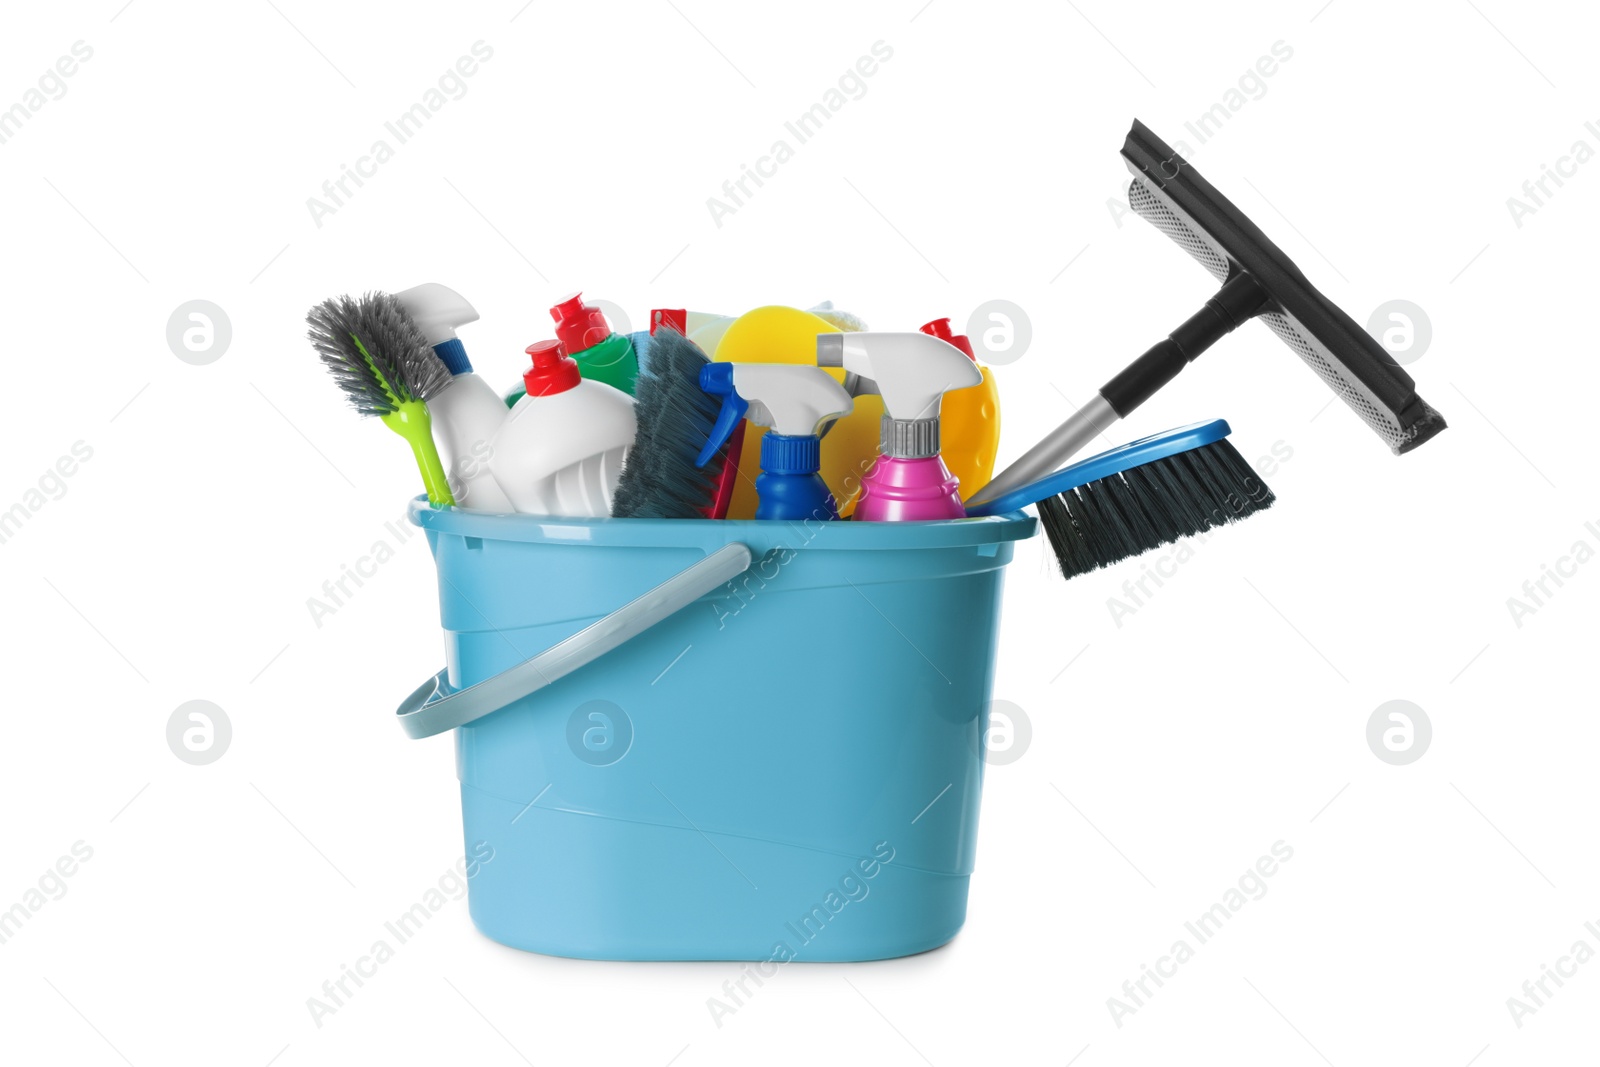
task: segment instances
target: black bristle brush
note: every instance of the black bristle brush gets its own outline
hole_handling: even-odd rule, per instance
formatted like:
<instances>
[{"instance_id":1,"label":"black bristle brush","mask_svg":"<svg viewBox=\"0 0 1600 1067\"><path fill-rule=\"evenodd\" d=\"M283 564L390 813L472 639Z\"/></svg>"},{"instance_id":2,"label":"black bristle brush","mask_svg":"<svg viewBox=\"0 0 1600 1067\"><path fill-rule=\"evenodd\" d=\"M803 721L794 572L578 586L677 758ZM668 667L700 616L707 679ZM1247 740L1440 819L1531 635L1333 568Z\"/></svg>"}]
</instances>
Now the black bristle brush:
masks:
<instances>
[{"instance_id":1,"label":"black bristle brush","mask_svg":"<svg viewBox=\"0 0 1600 1067\"><path fill-rule=\"evenodd\" d=\"M1035 503L1063 575L1069 579L1152 549L1247 517L1271 506L1275 496L1227 438L1230 429L1224 420L1214 420L1147 437L1087 459L967 511L969 515L1003 514Z\"/></svg>"},{"instance_id":2,"label":"black bristle brush","mask_svg":"<svg viewBox=\"0 0 1600 1067\"><path fill-rule=\"evenodd\" d=\"M426 403L452 381L452 375L396 296L374 291L359 298L344 296L323 301L308 312L309 339L353 407L364 416L375 416L411 445L431 503L435 506L454 505L454 499L431 433L431 420Z\"/></svg>"},{"instance_id":3,"label":"black bristle brush","mask_svg":"<svg viewBox=\"0 0 1600 1067\"><path fill-rule=\"evenodd\" d=\"M669 326L658 326L645 350L635 388L636 441L629 452L613 501L613 518L697 518L706 516L715 502L727 449L704 467L696 467L696 458L710 435L721 407L721 399L705 392L700 385L700 370L711 361L697 345Z\"/></svg>"}]
</instances>

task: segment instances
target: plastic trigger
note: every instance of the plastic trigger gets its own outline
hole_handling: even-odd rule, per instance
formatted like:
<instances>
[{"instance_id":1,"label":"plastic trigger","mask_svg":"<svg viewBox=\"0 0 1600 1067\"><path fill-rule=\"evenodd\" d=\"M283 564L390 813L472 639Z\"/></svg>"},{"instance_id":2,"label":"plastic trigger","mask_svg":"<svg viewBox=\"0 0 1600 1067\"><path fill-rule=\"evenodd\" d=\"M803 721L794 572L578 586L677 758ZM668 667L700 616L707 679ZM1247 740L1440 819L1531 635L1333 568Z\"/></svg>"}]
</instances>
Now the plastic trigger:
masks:
<instances>
[{"instance_id":1,"label":"plastic trigger","mask_svg":"<svg viewBox=\"0 0 1600 1067\"><path fill-rule=\"evenodd\" d=\"M709 363L700 370L700 386L705 393L724 397L715 425L696 460L696 467L704 467L723 446L744 418L750 404L735 391L733 383L733 363Z\"/></svg>"}]
</instances>

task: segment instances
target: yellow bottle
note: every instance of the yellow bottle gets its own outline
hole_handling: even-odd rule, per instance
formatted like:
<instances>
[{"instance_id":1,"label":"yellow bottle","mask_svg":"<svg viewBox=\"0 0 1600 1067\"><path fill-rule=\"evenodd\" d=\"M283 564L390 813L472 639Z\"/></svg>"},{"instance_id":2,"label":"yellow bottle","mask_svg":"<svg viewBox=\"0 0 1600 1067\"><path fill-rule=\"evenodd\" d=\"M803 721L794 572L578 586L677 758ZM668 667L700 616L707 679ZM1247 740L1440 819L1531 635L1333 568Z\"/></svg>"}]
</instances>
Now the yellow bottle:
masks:
<instances>
[{"instance_id":1,"label":"yellow bottle","mask_svg":"<svg viewBox=\"0 0 1600 1067\"><path fill-rule=\"evenodd\" d=\"M1000 407L998 390L991 367L980 367L983 380L979 385L946 393L942 402L940 416L941 450L946 466L960 482L960 494L963 500L968 499L991 480L997 455L1000 429ZM975 360L972 347L966 335L953 334L949 318L941 318L923 325L919 330L951 343Z\"/></svg>"}]
</instances>

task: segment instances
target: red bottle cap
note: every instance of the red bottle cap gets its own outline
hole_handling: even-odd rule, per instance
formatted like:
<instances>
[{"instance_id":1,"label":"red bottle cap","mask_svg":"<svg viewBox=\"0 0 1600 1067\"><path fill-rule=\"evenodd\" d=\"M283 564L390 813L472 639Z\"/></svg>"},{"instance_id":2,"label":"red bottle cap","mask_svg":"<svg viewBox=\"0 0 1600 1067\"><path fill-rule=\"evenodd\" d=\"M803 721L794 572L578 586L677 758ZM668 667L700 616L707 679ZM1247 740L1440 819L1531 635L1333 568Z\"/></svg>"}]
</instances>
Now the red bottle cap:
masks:
<instances>
[{"instance_id":1,"label":"red bottle cap","mask_svg":"<svg viewBox=\"0 0 1600 1067\"><path fill-rule=\"evenodd\" d=\"M954 334L951 327L951 320L947 317L934 320L919 327L920 332L934 336L955 346L976 362L976 358L971 343L966 335Z\"/></svg>"},{"instance_id":2,"label":"red bottle cap","mask_svg":"<svg viewBox=\"0 0 1600 1067\"><path fill-rule=\"evenodd\" d=\"M653 336L657 329L664 325L683 335L687 335L685 309L652 309L650 331Z\"/></svg>"},{"instance_id":3,"label":"red bottle cap","mask_svg":"<svg viewBox=\"0 0 1600 1067\"><path fill-rule=\"evenodd\" d=\"M581 291L566 298L550 309L550 313L555 323L555 331L567 353L581 352L606 340L613 332L602 311L598 308L583 303Z\"/></svg>"},{"instance_id":4,"label":"red bottle cap","mask_svg":"<svg viewBox=\"0 0 1600 1067\"><path fill-rule=\"evenodd\" d=\"M580 384L581 376L577 362L566 354L562 342L553 339L539 342L527 347L526 352L532 359L532 367L523 375L527 396L546 396L570 390Z\"/></svg>"}]
</instances>

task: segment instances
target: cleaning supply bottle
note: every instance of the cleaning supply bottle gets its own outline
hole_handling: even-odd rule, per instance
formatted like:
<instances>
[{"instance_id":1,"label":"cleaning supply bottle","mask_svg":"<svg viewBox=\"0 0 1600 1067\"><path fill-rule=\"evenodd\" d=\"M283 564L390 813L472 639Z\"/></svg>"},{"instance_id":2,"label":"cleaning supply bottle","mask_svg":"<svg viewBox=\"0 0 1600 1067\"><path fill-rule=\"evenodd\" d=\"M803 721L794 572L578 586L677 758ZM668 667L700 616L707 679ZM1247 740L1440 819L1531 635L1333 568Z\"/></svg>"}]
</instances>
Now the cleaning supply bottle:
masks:
<instances>
[{"instance_id":1,"label":"cleaning supply bottle","mask_svg":"<svg viewBox=\"0 0 1600 1067\"><path fill-rule=\"evenodd\" d=\"M853 400L839 383L819 367L801 365L708 363L700 372L701 389L724 400L716 423L697 460L697 466L705 466L747 417L755 425L770 428L761 438L761 473L754 482L759 501L754 516L758 520L838 519L838 511L832 494L821 475L821 424L852 411Z\"/></svg>"},{"instance_id":2,"label":"cleaning supply bottle","mask_svg":"<svg viewBox=\"0 0 1600 1067\"><path fill-rule=\"evenodd\" d=\"M982 376L973 360L954 345L925 333L859 333L820 334L816 339L816 359L818 366L841 368L858 376L863 389L879 393L883 401L879 457L865 478L854 518L869 521L902 521L952 519L965 517L958 481L940 458L940 404L944 393L981 384Z\"/></svg>"},{"instance_id":3,"label":"cleaning supply bottle","mask_svg":"<svg viewBox=\"0 0 1600 1067\"><path fill-rule=\"evenodd\" d=\"M816 342L818 335L840 333L840 327L815 313L787 306L773 305L752 309L726 325L714 350L705 349L717 362L816 365ZM822 440L821 474L835 497L841 516L849 516L857 501L862 479L877 456L882 408L879 396L857 394L852 412L831 424ZM752 517L759 500L748 478L739 478L727 514L729 518L744 519ZM746 433L740 461L746 470L755 470L764 429L750 424ZM827 372L849 390L851 383L842 369Z\"/></svg>"},{"instance_id":4,"label":"cleaning supply bottle","mask_svg":"<svg viewBox=\"0 0 1600 1067\"><path fill-rule=\"evenodd\" d=\"M506 408L491 386L474 372L463 345L456 335L456 328L478 320L478 313L463 296L440 283L428 282L395 294L452 375L451 381L428 402L432 433L457 505L461 508L509 513L513 506L488 471L489 443L507 415Z\"/></svg>"},{"instance_id":5,"label":"cleaning supply bottle","mask_svg":"<svg viewBox=\"0 0 1600 1067\"><path fill-rule=\"evenodd\" d=\"M550 309L557 337L569 357L576 361L584 378L610 385L631 396L634 392L638 369L638 362L632 345L625 335L614 333L601 309L584 303L579 291L564 299Z\"/></svg>"},{"instance_id":6,"label":"cleaning supply bottle","mask_svg":"<svg viewBox=\"0 0 1600 1067\"><path fill-rule=\"evenodd\" d=\"M608 517L625 458L637 432L633 401L628 395L605 383L583 379L577 363L566 354L560 341L546 340L527 347L533 366L524 374L525 395L510 412L491 443L490 471L518 513L580 518Z\"/></svg>"},{"instance_id":7,"label":"cleaning supply bottle","mask_svg":"<svg viewBox=\"0 0 1600 1067\"><path fill-rule=\"evenodd\" d=\"M980 366L983 382L978 386L957 391L945 398L941 412L942 455L951 472L959 481L963 501L991 481L997 456L1001 423L999 393L991 368ZM967 336L953 333L949 318L941 318L920 326L920 331L953 344L976 362L974 351Z\"/></svg>"},{"instance_id":8,"label":"cleaning supply bottle","mask_svg":"<svg viewBox=\"0 0 1600 1067\"><path fill-rule=\"evenodd\" d=\"M723 330L733 321L733 317L714 313L698 312L680 308L676 309L651 309L650 332L662 325L668 325L699 345L703 351L710 352L714 350Z\"/></svg>"}]
</instances>

